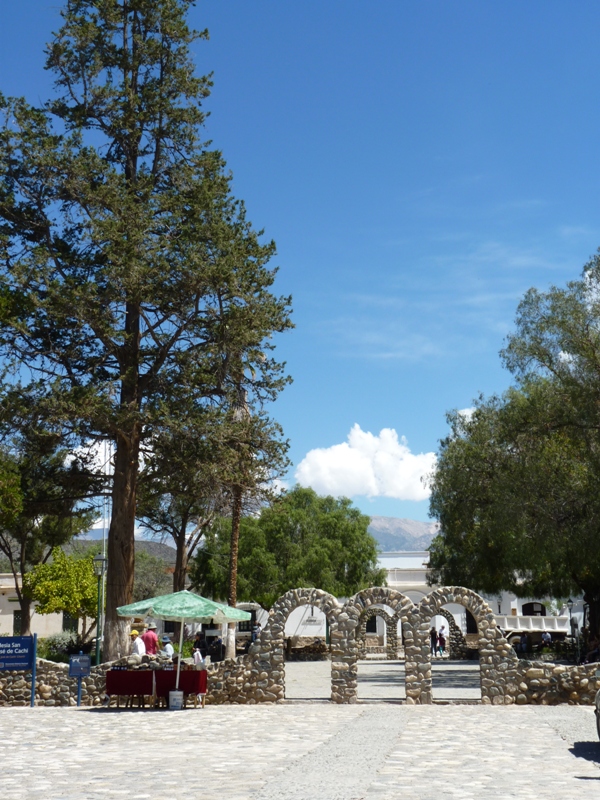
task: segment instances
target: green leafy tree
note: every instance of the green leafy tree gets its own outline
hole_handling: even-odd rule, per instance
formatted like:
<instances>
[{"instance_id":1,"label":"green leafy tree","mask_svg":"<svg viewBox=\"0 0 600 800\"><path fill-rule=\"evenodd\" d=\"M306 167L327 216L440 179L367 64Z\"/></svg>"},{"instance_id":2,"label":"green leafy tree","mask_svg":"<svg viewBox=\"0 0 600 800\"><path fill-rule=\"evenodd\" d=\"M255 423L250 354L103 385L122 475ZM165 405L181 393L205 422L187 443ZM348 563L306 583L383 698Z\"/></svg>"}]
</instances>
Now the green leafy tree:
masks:
<instances>
[{"instance_id":1,"label":"green leafy tree","mask_svg":"<svg viewBox=\"0 0 600 800\"><path fill-rule=\"evenodd\" d=\"M208 35L189 30L185 17L192 0L68 0L62 13L63 23L48 48L47 68L55 74L56 96L39 109L20 99L0 98L3 122L0 137L0 354L38 380L29 388L57 419L68 421L82 442L112 439L115 445L111 524L109 529L105 653L109 659L127 648L127 627L115 609L132 599L134 575L134 534L141 449L161 430L176 429L185 415L204 405L224 403L242 378L251 405L274 399L286 381L281 366L270 356L272 334L289 328L289 300L270 293L276 272L266 266L275 251L248 222L243 204L233 198L222 154L208 149L199 136L204 117L201 105L211 86L210 78L195 76L189 46ZM236 375L231 377L231 353L235 353Z\"/></svg>"},{"instance_id":2,"label":"green leafy tree","mask_svg":"<svg viewBox=\"0 0 600 800\"><path fill-rule=\"evenodd\" d=\"M135 574L133 598L133 602L169 593L172 589L172 568L161 558L136 548L135 559Z\"/></svg>"},{"instance_id":3,"label":"green leafy tree","mask_svg":"<svg viewBox=\"0 0 600 800\"><path fill-rule=\"evenodd\" d=\"M177 559L173 576L173 591L185 589L189 560L193 556L207 529L218 515L231 514L234 522L244 503L253 507L271 496L269 486L288 466L286 455L288 444L282 438L279 426L261 413L237 415L223 410L211 409L201 415L189 416L176 432L158 436L152 443L153 457L141 475L138 511L146 532L151 531L153 538L172 539L177 551Z\"/></svg>"},{"instance_id":4,"label":"green leafy tree","mask_svg":"<svg viewBox=\"0 0 600 800\"><path fill-rule=\"evenodd\" d=\"M30 413L22 418L7 416L4 406L0 427L12 429L0 452L0 482L2 490L0 505L0 552L6 560L12 573L21 613L21 635L30 634L31 614L31 598L23 583L30 569L46 562L54 549L68 542L91 526L95 513L89 507L90 496L99 491L99 485L84 459L74 455L61 445L61 435L46 429L43 424Z\"/></svg>"},{"instance_id":5,"label":"green leafy tree","mask_svg":"<svg viewBox=\"0 0 600 800\"><path fill-rule=\"evenodd\" d=\"M94 571L93 556L80 557L66 555L61 548L54 548L51 559L46 563L37 565L23 578L23 587L32 600L36 602L36 614L66 613L83 623L78 631L78 642L84 644L88 641L96 623L98 597L97 586L97 578Z\"/></svg>"},{"instance_id":6,"label":"green leafy tree","mask_svg":"<svg viewBox=\"0 0 600 800\"><path fill-rule=\"evenodd\" d=\"M432 478L430 512L440 523L440 532L430 547L430 582L464 585L493 595L505 588L522 597L565 596L581 592L589 605L591 630L598 632L600 620L600 552L597 541L600 524L600 500L597 489L600 479L600 458L595 435L573 423L573 409L562 385L555 378L537 377L499 398L480 399L471 418L458 413L449 415L451 433L441 444L436 470Z\"/></svg>"},{"instance_id":7,"label":"green leafy tree","mask_svg":"<svg viewBox=\"0 0 600 800\"><path fill-rule=\"evenodd\" d=\"M172 578L173 591L183 590L186 586L189 559L193 556L206 528L218 513L223 511L227 505L222 483L224 414L219 409L209 408L187 415L180 424L158 434L152 441L152 455L141 473L137 512L147 536L165 542L171 541L175 545L177 556Z\"/></svg>"},{"instance_id":8,"label":"green leafy tree","mask_svg":"<svg viewBox=\"0 0 600 800\"><path fill-rule=\"evenodd\" d=\"M243 517L240 526L237 593L239 600L255 600L268 609L276 599L291 588L314 586L341 597L349 596L366 587L385 584L385 571L377 568L377 544L367 530L370 521L345 498L319 497L313 490L296 487L261 512L259 518ZM229 587L229 558L231 519L221 519L206 532L205 540L195 559L191 574L192 584L200 591L217 598L226 598Z\"/></svg>"}]
</instances>

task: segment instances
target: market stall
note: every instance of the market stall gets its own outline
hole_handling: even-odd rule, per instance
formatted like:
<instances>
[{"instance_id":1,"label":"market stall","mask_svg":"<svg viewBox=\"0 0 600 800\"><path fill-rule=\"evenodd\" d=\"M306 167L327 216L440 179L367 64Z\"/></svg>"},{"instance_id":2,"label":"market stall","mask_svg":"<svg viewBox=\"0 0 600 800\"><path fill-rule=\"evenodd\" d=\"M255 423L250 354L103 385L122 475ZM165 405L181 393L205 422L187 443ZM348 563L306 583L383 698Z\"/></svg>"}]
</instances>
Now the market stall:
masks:
<instances>
[{"instance_id":1,"label":"market stall","mask_svg":"<svg viewBox=\"0 0 600 800\"><path fill-rule=\"evenodd\" d=\"M123 617L139 617L144 616L157 619L180 622L179 654L183 649L183 634L185 622L215 623L219 624L251 620L251 613L216 602L186 590L152 598L117 608L118 614ZM181 670L182 659L177 657L177 670L151 670L151 674L155 674L152 697L169 697L169 707L176 707L176 699L183 705L184 695L202 696L203 706L207 679L205 670ZM193 691L197 686L203 686L203 690ZM174 694L180 694L182 698L175 698ZM191 687L192 691L185 690Z\"/></svg>"}]
</instances>

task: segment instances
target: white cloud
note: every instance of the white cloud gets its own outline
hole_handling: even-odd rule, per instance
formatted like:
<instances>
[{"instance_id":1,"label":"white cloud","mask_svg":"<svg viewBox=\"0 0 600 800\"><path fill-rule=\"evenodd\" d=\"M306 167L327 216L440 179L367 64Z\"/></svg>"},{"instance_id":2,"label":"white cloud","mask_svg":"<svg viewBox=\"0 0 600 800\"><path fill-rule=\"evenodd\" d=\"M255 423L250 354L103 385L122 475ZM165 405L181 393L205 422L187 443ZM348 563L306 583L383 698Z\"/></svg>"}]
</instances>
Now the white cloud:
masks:
<instances>
[{"instance_id":1,"label":"white cloud","mask_svg":"<svg viewBox=\"0 0 600 800\"><path fill-rule=\"evenodd\" d=\"M421 479L433 470L435 462L434 452L417 454L411 452L404 437L399 437L393 428L385 428L377 435L362 430L356 423L349 433L347 442L309 451L296 470L295 477L302 486L309 486L321 494L352 496L360 495L420 501L426 499L431 492Z\"/></svg>"}]
</instances>

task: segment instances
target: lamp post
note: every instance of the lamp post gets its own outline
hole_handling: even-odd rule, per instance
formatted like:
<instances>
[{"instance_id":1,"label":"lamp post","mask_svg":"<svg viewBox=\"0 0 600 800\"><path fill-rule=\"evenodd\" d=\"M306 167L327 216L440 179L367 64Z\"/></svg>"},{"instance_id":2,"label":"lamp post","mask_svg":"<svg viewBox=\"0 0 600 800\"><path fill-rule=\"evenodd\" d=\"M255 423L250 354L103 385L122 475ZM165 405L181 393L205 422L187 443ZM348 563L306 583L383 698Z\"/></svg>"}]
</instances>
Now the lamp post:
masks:
<instances>
[{"instance_id":1,"label":"lamp post","mask_svg":"<svg viewBox=\"0 0 600 800\"><path fill-rule=\"evenodd\" d=\"M569 613L569 623L571 634L572 641L574 637L574 627L576 623L572 618L572 609L574 604L573 599L569 598L566 603ZM579 657L578 649L579 651L578 639L576 643L577 655L577 661L579 660L578 655Z\"/></svg>"},{"instance_id":2,"label":"lamp post","mask_svg":"<svg viewBox=\"0 0 600 800\"><path fill-rule=\"evenodd\" d=\"M98 603L97 610L96 633L96 665L98 665L100 660L101 621L102 619L103 597L102 598L103 579L107 563L107 558L104 556L99 554L93 558L94 571L97 577L98 583Z\"/></svg>"}]
</instances>

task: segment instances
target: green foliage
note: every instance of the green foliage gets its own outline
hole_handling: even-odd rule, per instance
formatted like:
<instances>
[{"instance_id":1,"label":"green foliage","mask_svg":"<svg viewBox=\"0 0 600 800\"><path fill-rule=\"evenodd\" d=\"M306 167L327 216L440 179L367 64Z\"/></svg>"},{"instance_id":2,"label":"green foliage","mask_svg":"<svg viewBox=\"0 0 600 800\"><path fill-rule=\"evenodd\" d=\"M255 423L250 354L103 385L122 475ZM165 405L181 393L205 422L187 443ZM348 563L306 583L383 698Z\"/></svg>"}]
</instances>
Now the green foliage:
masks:
<instances>
[{"instance_id":1,"label":"green foliage","mask_svg":"<svg viewBox=\"0 0 600 800\"><path fill-rule=\"evenodd\" d=\"M70 654L77 651L79 643L77 635L71 632L61 632L38 640L38 657L59 663L68 663Z\"/></svg>"},{"instance_id":2,"label":"green foliage","mask_svg":"<svg viewBox=\"0 0 600 800\"><path fill-rule=\"evenodd\" d=\"M173 590L172 583L172 572L161 558L141 550L136 549L135 558L135 577L133 597L133 602L169 593Z\"/></svg>"},{"instance_id":3,"label":"green foliage","mask_svg":"<svg viewBox=\"0 0 600 800\"><path fill-rule=\"evenodd\" d=\"M86 629L85 622L87 618L96 618L98 599L97 587L98 581L93 568L93 555L82 558L66 555L59 547L52 550L52 560L37 566L23 578L23 584L30 597L37 603L35 612L43 615L62 612L84 621L82 642L88 637L92 626Z\"/></svg>"},{"instance_id":4,"label":"green foliage","mask_svg":"<svg viewBox=\"0 0 600 800\"><path fill-rule=\"evenodd\" d=\"M208 527L219 514L226 515L231 507L232 487L240 486L248 501L256 502L259 498L267 496L270 480L281 474L288 465L286 456L287 442L282 440L279 426L259 415L235 419L224 410L213 409L210 414L204 412L203 419L190 420L178 429L177 435L161 435L153 443L153 459L141 473L138 512L146 530L151 532L155 538L171 537L179 553L173 577L173 591L184 589L187 576L188 560L193 556Z\"/></svg>"},{"instance_id":5,"label":"green foliage","mask_svg":"<svg viewBox=\"0 0 600 800\"><path fill-rule=\"evenodd\" d=\"M510 336L502 357L519 382L501 398L479 399L472 419L450 414L451 435L441 443L438 465L432 483L431 514L440 520L441 531L431 547L432 580L447 583L461 583L492 593L504 588L523 596L567 596L581 591L590 609L590 628L600 632L600 551L597 544L600 525L600 405L600 256L596 256L585 268L582 279L544 293L531 289L518 307L516 332Z\"/></svg>"},{"instance_id":6,"label":"green foliage","mask_svg":"<svg viewBox=\"0 0 600 800\"><path fill-rule=\"evenodd\" d=\"M363 515L345 498L319 497L313 490L296 487L263 511L258 518L244 517L241 522L239 543L238 580L238 600L255 600L269 608L277 598L291 588L314 586L338 596L349 596L363 588L385 583L385 570L378 570L376 542L367 531L369 518ZM221 598L227 597L231 520L219 519L208 531L191 570L192 584L202 593Z\"/></svg>"},{"instance_id":7,"label":"green foliage","mask_svg":"<svg viewBox=\"0 0 600 800\"><path fill-rule=\"evenodd\" d=\"M86 504L88 495L95 492L99 485L84 460L70 453L60 432L50 429L26 402L7 391L0 399L0 437L4 440L0 450L0 479L5 488L0 507L0 551L8 567L15 577L15 588L21 609L23 634L29 632L31 599L25 582L22 590L17 575L26 576L30 569L47 561L53 549L61 546L91 526L94 516Z\"/></svg>"},{"instance_id":8,"label":"green foliage","mask_svg":"<svg viewBox=\"0 0 600 800\"><path fill-rule=\"evenodd\" d=\"M6 451L0 451L0 527L4 529L9 529L15 525L16 521L23 510L23 505L24 499L21 487L21 480L17 464L14 458L9 455Z\"/></svg>"},{"instance_id":9,"label":"green foliage","mask_svg":"<svg viewBox=\"0 0 600 800\"><path fill-rule=\"evenodd\" d=\"M51 382L34 384L39 396L47 400L55 414L77 422L81 434L115 439L135 433L143 440L184 424L190 413L219 402L240 380L253 399L272 399L286 382L281 366L269 358L271 334L290 327L288 298L277 298L270 293L276 272L266 266L275 251L273 242L264 242L247 220L243 204L230 196L231 177L219 152L207 150L200 139L201 105L211 86L210 78L194 76L189 45L208 34L189 31L185 19L187 0L141 0L134 4L77 1L63 10L63 24L48 48L47 66L56 76L57 97L38 110L21 99L0 98L5 124L0 131L0 228L3 253L1 283L7 309L2 316L0 341L5 359L26 364L33 374Z\"/></svg>"},{"instance_id":10,"label":"green foliage","mask_svg":"<svg viewBox=\"0 0 600 800\"><path fill-rule=\"evenodd\" d=\"M591 464L582 459L582 447L564 428L546 427L552 408L559 400L552 385L546 382L530 386L527 392L512 390L503 398L479 402L471 420L456 414L450 417L452 434L442 443L432 489L430 512L440 520L441 531L431 546L432 582L459 583L490 593L506 588L520 596L564 596L582 591L593 573L593 581L600 579L600 560L595 543L595 528L600 506L594 511L593 488L598 477Z\"/></svg>"}]
</instances>

